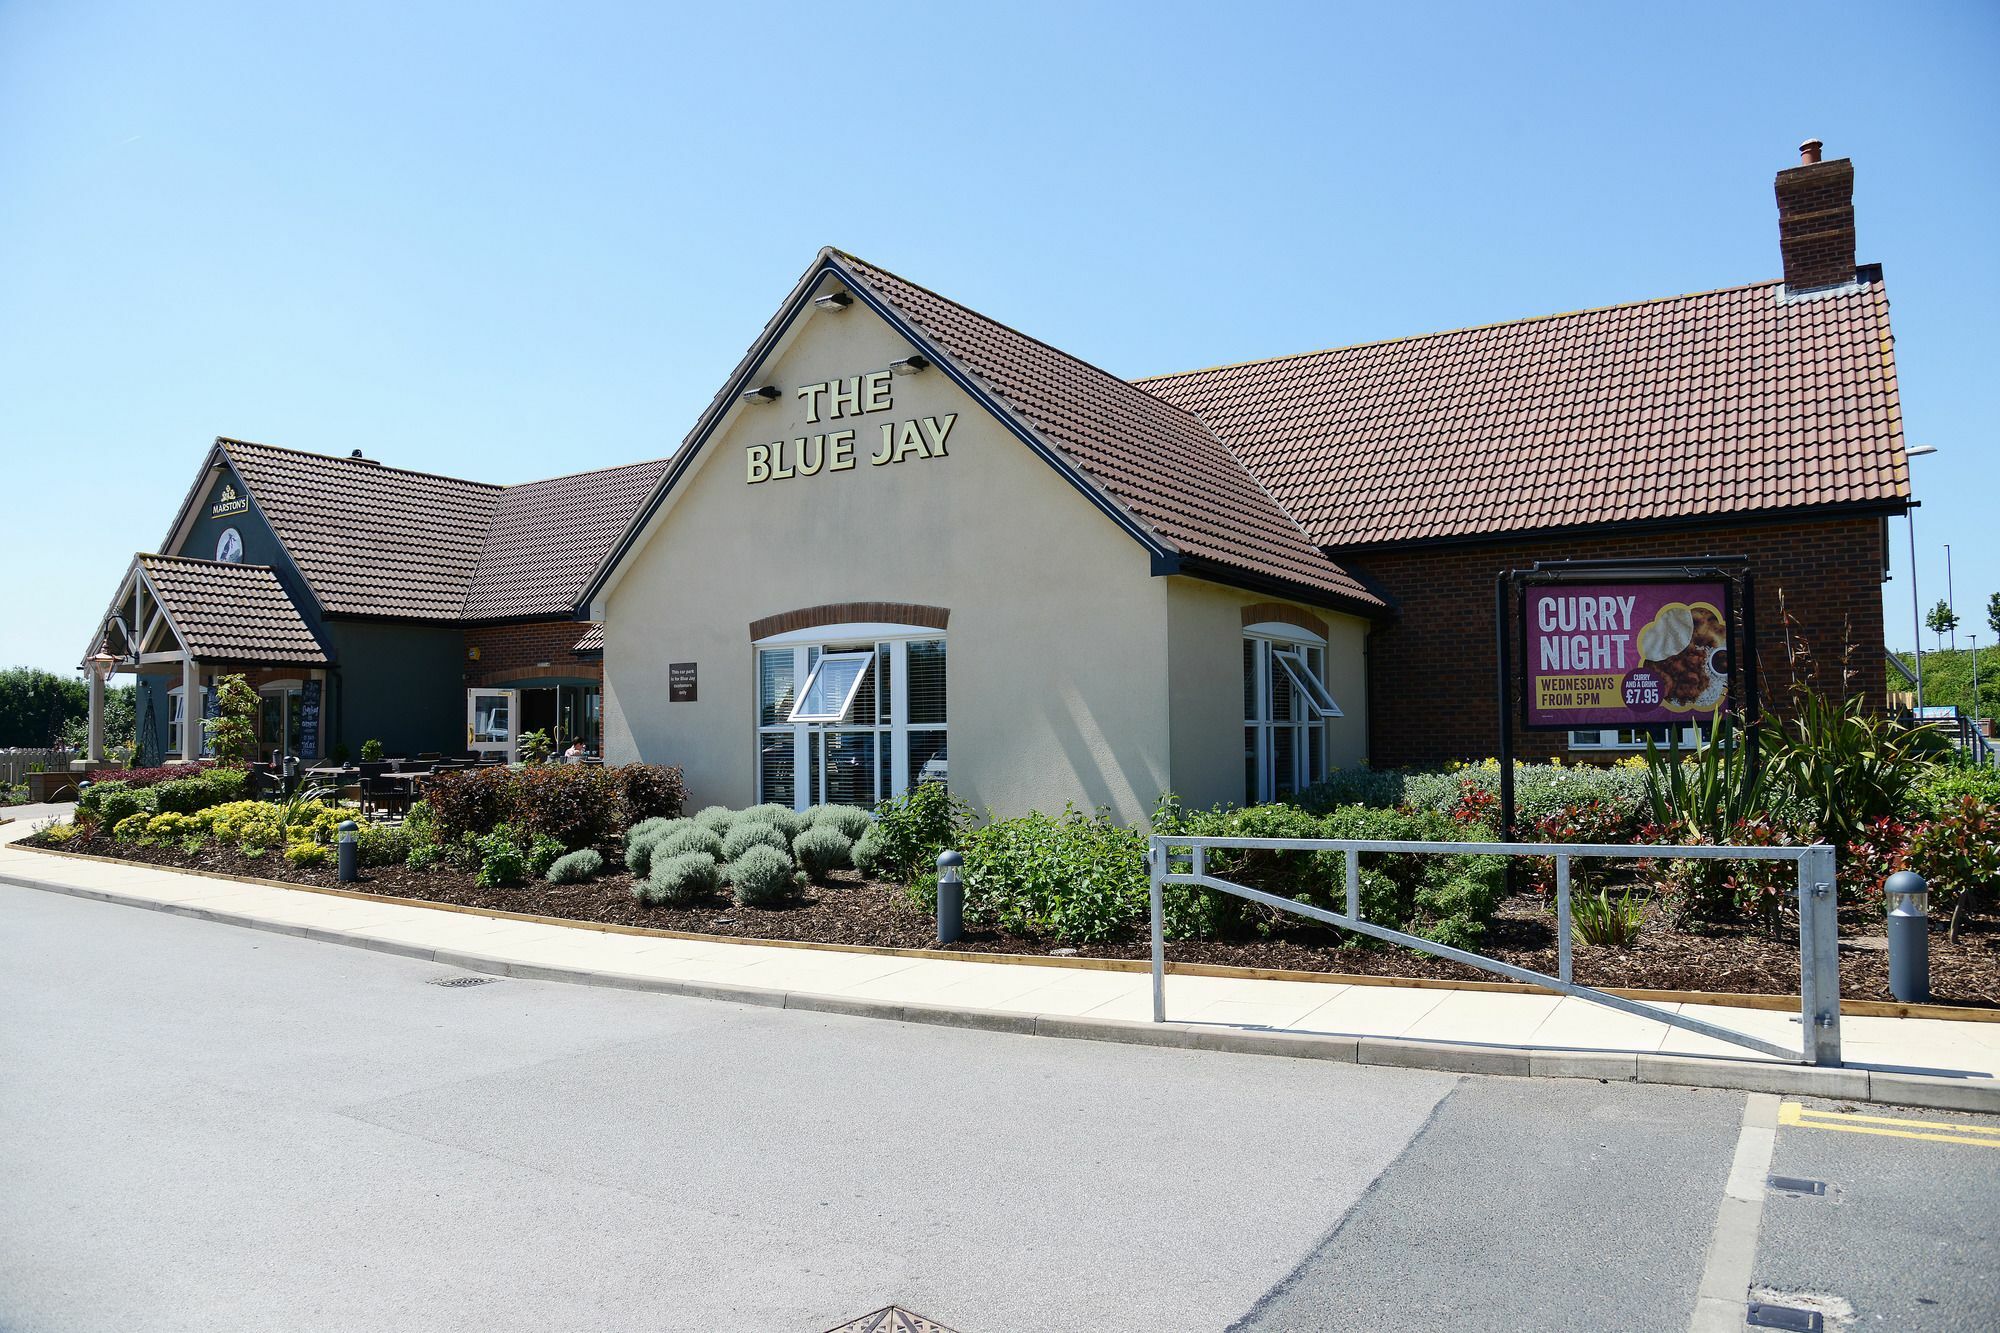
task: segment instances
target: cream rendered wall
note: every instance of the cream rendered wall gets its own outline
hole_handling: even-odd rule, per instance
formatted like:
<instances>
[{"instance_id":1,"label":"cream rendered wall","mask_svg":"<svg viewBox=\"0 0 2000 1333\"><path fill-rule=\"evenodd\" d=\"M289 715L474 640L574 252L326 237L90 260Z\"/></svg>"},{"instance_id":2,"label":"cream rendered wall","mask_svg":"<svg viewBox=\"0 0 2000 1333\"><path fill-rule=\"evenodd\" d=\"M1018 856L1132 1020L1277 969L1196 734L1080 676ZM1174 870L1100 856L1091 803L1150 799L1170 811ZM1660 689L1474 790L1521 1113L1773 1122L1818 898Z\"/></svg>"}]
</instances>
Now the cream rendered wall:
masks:
<instances>
[{"instance_id":1,"label":"cream rendered wall","mask_svg":"<svg viewBox=\"0 0 2000 1333\"><path fill-rule=\"evenodd\" d=\"M893 379L893 410L808 426L798 386L877 371L914 350L859 302L843 312L807 309L756 375L784 395L769 405L734 405L599 600L605 626L605 735L610 760L681 764L695 804L743 805L756 800L752 620L788 610L847 601L893 601L949 607L948 688L951 787L976 808L1002 814L1106 805L1123 821L1142 821L1169 780L1167 580L1150 576L1147 551L937 369ZM858 430L853 470L748 484L746 447L850 426ZM879 422L957 413L943 456L871 466ZM667 664L697 663L698 700L668 703Z\"/></svg>"},{"instance_id":2,"label":"cream rendered wall","mask_svg":"<svg viewBox=\"0 0 2000 1333\"><path fill-rule=\"evenodd\" d=\"M1273 599L1185 577L1168 578L1171 757L1174 790L1188 806L1206 807L1225 802L1238 805L1244 801L1242 608ZM1345 716L1329 724L1328 762L1331 767L1352 767L1365 760L1367 717L1365 640L1370 623L1354 616L1293 602L1329 624L1325 683Z\"/></svg>"}]
</instances>

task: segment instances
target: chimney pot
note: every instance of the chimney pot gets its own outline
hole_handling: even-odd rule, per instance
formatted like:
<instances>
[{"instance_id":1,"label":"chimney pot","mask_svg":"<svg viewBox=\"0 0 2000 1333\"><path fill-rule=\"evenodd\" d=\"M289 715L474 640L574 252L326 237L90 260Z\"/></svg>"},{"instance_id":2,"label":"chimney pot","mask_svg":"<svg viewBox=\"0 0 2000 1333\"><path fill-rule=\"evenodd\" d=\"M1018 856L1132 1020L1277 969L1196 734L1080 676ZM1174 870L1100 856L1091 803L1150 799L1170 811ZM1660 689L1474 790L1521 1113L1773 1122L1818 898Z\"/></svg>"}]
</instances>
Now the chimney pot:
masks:
<instances>
[{"instance_id":1,"label":"chimney pot","mask_svg":"<svg viewBox=\"0 0 2000 1333\"><path fill-rule=\"evenodd\" d=\"M1800 145L1801 165L1811 165L1820 163L1822 159L1823 142L1817 139L1808 139Z\"/></svg>"},{"instance_id":2,"label":"chimney pot","mask_svg":"<svg viewBox=\"0 0 2000 1333\"><path fill-rule=\"evenodd\" d=\"M361 449L357 448L351 451L351 459L364 459L364 454Z\"/></svg>"}]
</instances>

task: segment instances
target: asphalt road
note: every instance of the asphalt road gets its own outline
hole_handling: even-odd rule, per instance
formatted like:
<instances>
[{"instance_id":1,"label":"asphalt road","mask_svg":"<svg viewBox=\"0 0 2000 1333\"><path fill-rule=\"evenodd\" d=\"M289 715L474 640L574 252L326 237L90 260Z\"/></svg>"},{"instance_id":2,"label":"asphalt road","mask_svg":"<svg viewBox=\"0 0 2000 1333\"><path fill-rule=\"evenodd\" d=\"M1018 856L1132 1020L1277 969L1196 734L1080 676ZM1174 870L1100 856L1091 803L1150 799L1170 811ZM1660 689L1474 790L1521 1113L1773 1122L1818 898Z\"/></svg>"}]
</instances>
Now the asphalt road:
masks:
<instances>
[{"instance_id":1,"label":"asphalt road","mask_svg":"<svg viewBox=\"0 0 2000 1333\"><path fill-rule=\"evenodd\" d=\"M456 989L427 983L468 974L418 961L0 886L0 1330L50 1330L821 1330L894 1302L967 1333L1070 1329L1686 1329L1745 1107L1742 1094L1660 1087L1498 1079L1009 1036L508 979ZM1754 1273L1773 1299L1809 1299L1856 1328L1988 1328L2000 1319L2000 1149L1784 1127L1772 1171L1828 1179L1828 1196L1770 1198Z\"/></svg>"}]
</instances>

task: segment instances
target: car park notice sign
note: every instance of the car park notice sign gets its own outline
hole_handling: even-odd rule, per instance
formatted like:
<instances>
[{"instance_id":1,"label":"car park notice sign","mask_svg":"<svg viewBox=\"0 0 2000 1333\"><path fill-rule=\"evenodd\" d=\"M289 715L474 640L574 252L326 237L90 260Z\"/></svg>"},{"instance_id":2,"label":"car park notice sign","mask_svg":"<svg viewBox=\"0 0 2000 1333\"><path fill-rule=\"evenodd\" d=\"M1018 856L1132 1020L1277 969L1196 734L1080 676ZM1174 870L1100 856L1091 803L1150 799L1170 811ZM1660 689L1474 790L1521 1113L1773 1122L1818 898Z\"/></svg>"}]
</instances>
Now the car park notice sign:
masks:
<instances>
[{"instance_id":1,"label":"car park notice sign","mask_svg":"<svg viewBox=\"0 0 2000 1333\"><path fill-rule=\"evenodd\" d=\"M1528 585L1523 591L1523 690L1527 728L1548 730L1682 725L1709 720L1724 707L1731 673L1729 593L1727 582L1681 582L1567 583Z\"/></svg>"}]
</instances>

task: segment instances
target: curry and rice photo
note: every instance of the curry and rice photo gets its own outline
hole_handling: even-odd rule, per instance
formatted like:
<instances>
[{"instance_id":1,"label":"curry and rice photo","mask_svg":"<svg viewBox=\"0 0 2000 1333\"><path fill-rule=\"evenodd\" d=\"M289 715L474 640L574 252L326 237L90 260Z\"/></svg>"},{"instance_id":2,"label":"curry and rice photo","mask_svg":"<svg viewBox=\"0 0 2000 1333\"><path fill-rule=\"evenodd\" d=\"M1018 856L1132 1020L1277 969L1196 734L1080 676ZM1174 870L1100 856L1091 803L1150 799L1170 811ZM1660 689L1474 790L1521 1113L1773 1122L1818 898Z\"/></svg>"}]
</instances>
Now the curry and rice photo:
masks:
<instances>
[{"instance_id":1,"label":"curry and rice photo","mask_svg":"<svg viewBox=\"0 0 2000 1333\"><path fill-rule=\"evenodd\" d=\"M1727 653L1727 625L1720 611L1708 603L1675 603L1663 606L1656 617L1638 633L1638 656L1662 678L1664 706L1676 711L1709 710L1718 704L1726 690L1729 664Z\"/></svg>"}]
</instances>

